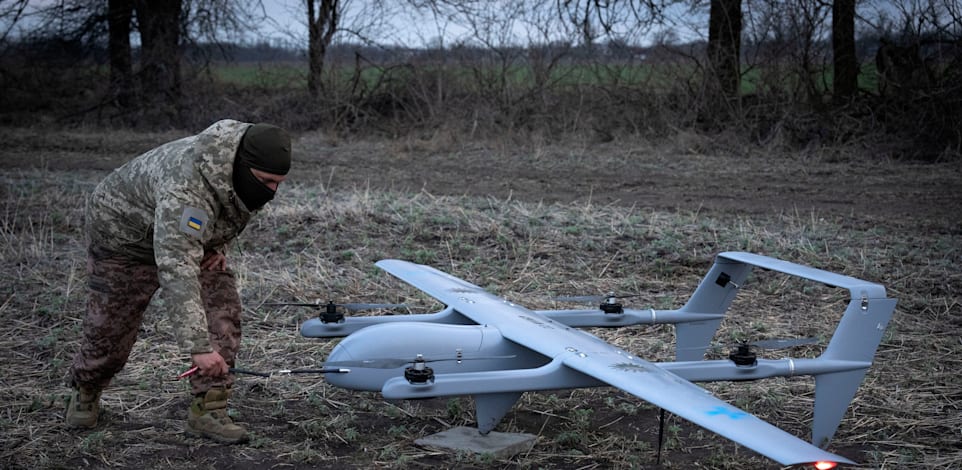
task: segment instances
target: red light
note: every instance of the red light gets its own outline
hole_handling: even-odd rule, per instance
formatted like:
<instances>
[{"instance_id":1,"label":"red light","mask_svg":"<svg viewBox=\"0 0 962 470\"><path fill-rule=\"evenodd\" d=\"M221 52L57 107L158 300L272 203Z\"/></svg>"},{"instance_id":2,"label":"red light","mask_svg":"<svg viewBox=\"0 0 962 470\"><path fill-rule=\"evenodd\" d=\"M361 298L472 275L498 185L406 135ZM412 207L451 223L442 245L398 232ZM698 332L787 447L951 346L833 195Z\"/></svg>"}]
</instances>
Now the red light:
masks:
<instances>
[{"instance_id":1,"label":"red light","mask_svg":"<svg viewBox=\"0 0 962 470\"><path fill-rule=\"evenodd\" d=\"M836 467L838 463L827 461L819 461L814 464L814 467L818 470L830 470Z\"/></svg>"}]
</instances>

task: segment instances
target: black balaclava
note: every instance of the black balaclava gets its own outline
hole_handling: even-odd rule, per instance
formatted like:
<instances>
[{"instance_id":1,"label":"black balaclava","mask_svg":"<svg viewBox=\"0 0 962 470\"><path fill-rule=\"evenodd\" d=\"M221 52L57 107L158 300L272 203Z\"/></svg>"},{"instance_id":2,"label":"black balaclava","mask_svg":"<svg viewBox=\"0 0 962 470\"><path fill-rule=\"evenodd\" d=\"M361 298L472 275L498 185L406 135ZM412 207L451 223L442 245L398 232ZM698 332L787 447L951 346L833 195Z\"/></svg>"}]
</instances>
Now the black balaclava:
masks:
<instances>
[{"instance_id":1,"label":"black balaclava","mask_svg":"<svg viewBox=\"0 0 962 470\"><path fill-rule=\"evenodd\" d=\"M242 138L238 148L233 167L233 186L236 193L249 211L256 211L273 199L275 192L258 180L251 172L251 168L277 175L286 175L290 169L291 159L291 139L287 132L276 126L260 123L249 127Z\"/></svg>"}]
</instances>

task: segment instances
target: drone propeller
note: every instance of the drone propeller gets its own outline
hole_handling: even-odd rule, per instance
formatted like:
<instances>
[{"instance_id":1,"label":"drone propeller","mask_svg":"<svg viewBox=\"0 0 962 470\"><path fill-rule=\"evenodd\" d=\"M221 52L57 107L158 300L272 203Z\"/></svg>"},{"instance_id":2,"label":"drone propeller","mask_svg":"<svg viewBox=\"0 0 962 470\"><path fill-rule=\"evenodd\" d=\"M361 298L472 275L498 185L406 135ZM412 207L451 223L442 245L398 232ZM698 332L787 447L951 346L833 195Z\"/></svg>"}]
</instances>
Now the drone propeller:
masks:
<instances>
[{"instance_id":1,"label":"drone propeller","mask_svg":"<svg viewBox=\"0 0 962 470\"><path fill-rule=\"evenodd\" d=\"M741 349L745 354L752 348L770 350L786 349L803 345L819 343L819 339L815 337L804 337L802 338L788 338L761 340L752 342L744 341L736 342L733 344L715 344L708 347L709 350L715 353L721 352L722 350L736 348ZM704 347L697 347L678 348L682 350L700 350Z\"/></svg>"},{"instance_id":2,"label":"drone propeller","mask_svg":"<svg viewBox=\"0 0 962 470\"><path fill-rule=\"evenodd\" d=\"M604 295L592 295L570 296L562 296L554 297L552 300L564 302L573 302L590 304L594 304L602 302L613 302L618 299L624 299L629 298L638 297L642 294L633 294L617 295L612 292Z\"/></svg>"},{"instance_id":3,"label":"drone propeller","mask_svg":"<svg viewBox=\"0 0 962 470\"><path fill-rule=\"evenodd\" d=\"M795 339L777 339L757 341L752 343L746 342L738 343L734 348L730 350L728 357L737 367L754 367L757 363L757 355L753 348L762 349L779 349L792 347L807 344L817 343L817 338L797 338Z\"/></svg>"},{"instance_id":4,"label":"drone propeller","mask_svg":"<svg viewBox=\"0 0 962 470\"><path fill-rule=\"evenodd\" d=\"M624 310L622 304L618 302L618 299L637 297L641 294L616 295L613 291L605 295L583 296L568 296L556 297L555 300L562 301L585 303L597 305L600 310L606 314L623 314Z\"/></svg>"},{"instance_id":5,"label":"drone propeller","mask_svg":"<svg viewBox=\"0 0 962 470\"><path fill-rule=\"evenodd\" d=\"M313 303L290 302L282 303L265 303L262 305L275 306L289 306L310 307L318 309L323 309L319 316L320 320L325 324L332 323L344 323L344 314L338 310L339 308L350 311L354 311L374 309L382 309L406 307L405 304L367 303L357 303L337 304L332 301L328 301L325 305L319 302Z\"/></svg>"},{"instance_id":6,"label":"drone propeller","mask_svg":"<svg viewBox=\"0 0 962 470\"><path fill-rule=\"evenodd\" d=\"M818 338L812 337L805 338L787 338L763 340L747 343L749 346L753 346L758 348L772 350L789 348L809 344L815 344L819 342Z\"/></svg>"},{"instance_id":7,"label":"drone propeller","mask_svg":"<svg viewBox=\"0 0 962 470\"><path fill-rule=\"evenodd\" d=\"M785 349L808 344L818 344L818 338L782 338L778 339L768 339L750 342L746 341L742 341L738 342L733 345L721 344L717 344L711 345L707 350L713 354L719 354L723 349L728 348L728 358L735 362L736 365L743 366L753 366L756 362L757 355L754 350L761 349ZM685 348L691 350L700 348Z\"/></svg>"},{"instance_id":8,"label":"drone propeller","mask_svg":"<svg viewBox=\"0 0 962 470\"><path fill-rule=\"evenodd\" d=\"M460 354L454 357L448 357L429 359L425 359L420 355L415 359L380 358L346 361L325 362L324 367L351 367L381 369L392 369L415 363L425 363L455 361L459 362L469 360L483 360L506 359L516 358L516 355L472 356L465 356Z\"/></svg>"},{"instance_id":9,"label":"drone propeller","mask_svg":"<svg viewBox=\"0 0 962 470\"><path fill-rule=\"evenodd\" d=\"M356 311L376 309L380 309L403 308L407 306L406 304L380 303L348 303L340 304L329 301L328 303L284 302L271 302L263 303L264 306L285 306L310 307L319 309L331 306L342 308L351 311Z\"/></svg>"}]
</instances>

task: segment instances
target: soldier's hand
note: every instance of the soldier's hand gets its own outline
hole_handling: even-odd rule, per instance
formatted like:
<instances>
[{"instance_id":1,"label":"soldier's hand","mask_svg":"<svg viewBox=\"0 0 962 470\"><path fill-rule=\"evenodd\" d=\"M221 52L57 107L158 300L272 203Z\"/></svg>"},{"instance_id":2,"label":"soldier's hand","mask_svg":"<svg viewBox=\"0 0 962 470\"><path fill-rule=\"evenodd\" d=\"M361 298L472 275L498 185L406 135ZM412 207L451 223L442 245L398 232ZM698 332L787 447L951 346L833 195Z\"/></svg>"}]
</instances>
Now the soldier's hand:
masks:
<instances>
[{"instance_id":1,"label":"soldier's hand","mask_svg":"<svg viewBox=\"0 0 962 470\"><path fill-rule=\"evenodd\" d=\"M228 374L228 366L222 356L215 351L210 353L194 354L192 356L193 363L198 367L201 374L207 376L218 377L223 376Z\"/></svg>"},{"instance_id":2,"label":"soldier's hand","mask_svg":"<svg viewBox=\"0 0 962 470\"><path fill-rule=\"evenodd\" d=\"M205 252L204 257L201 262L201 269L205 271L221 271L226 270L226 256L223 254L216 251Z\"/></svg>"}]
</instances>

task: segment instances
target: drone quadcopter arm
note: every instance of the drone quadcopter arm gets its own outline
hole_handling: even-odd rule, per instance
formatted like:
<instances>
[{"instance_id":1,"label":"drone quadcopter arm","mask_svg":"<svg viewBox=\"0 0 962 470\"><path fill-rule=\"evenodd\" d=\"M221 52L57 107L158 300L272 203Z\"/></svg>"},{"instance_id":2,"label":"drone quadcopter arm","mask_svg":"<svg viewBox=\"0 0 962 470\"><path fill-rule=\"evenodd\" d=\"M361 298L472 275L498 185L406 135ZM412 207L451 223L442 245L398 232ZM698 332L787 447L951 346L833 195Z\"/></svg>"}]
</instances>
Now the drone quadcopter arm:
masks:
<instances>
[{"instance_id":1,"label":"drone quadcopter arm","mask_svg":"<svg viewBox=\"0 0 962 470\"><path fill-rule=\"evenodd\" d=\"M682 312L678 310L654 310L625 309L619 314L608 314L596 309L579 309L575 310L539 310L535 312L571 327L590 327L613 328L637 325L672 324L701 322L724 319L724 314Z\"/></svg>"},{"instance_id":2,"label":"drone quadcopter arm","mask_svg":"<svg viewBox=\"0 0 962 470\"><path fill-rule=\"evenodd\" d=\"M311 318L303 323L300 330L300 334L305 337L318 338L325 337L330 338L347 336L363 328L379 324L401 322L418 322L444 324L469 325L476 324L451 308L446 308L441 311L429 314L413 314L382 316L364 316L344 318L342 322L325 322L318 318Z\"/></svg>"}]
</instances>

